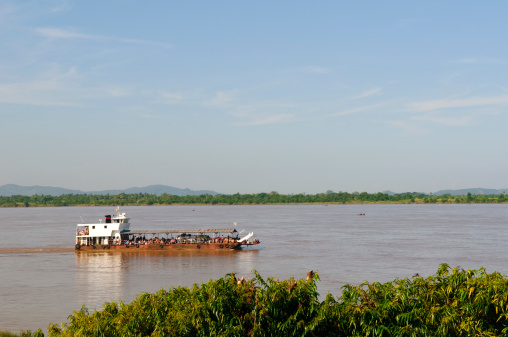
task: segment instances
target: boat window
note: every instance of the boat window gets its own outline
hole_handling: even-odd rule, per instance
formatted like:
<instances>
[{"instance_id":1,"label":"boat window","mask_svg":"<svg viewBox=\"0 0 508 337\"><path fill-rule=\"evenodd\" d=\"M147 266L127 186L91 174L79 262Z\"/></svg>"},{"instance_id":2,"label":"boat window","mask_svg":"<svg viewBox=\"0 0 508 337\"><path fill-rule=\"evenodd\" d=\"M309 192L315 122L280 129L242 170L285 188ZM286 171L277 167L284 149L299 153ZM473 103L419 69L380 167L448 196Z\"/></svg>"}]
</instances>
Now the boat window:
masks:
<instances>
[{"instance_id":1,"label":"boat window","mask_svg":"<svg viewBox=\"0 0 508 337\"><path fill-rule=\"evenodd\" d=\"M92 226L92 229L95 229L95 226Z\"/></svg>"},{"instance_id":2,"label":"boat window","mask_svg":"<svg viewBox=\"0 0 508 337\"><path fill-rule=\"evenodd\" d=\"M78 236L89 235L89 227L87 226L78 226L77 233Z\"/></svg>"},{"instance_id":3,"label":"boat window","mask_svg":"<svg viewBox=\"0 0 508 337\"><path fill-rule=\"evenodd\" d=\"M105 225L104 228L107 228L107 225Z\"/></svg>"}]
</instances>

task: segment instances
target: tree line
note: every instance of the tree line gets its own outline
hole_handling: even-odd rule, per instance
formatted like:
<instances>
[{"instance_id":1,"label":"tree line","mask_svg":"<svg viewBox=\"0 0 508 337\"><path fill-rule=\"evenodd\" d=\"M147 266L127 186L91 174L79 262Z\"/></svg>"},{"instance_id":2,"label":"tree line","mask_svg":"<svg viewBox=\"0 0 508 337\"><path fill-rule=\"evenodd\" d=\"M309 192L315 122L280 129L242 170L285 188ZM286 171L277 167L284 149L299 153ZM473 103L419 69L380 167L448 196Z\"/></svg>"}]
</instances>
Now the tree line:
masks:
<instances>
[{"instance_id":1,"label":"tree line","mask_svg":"<svg viewBox=\"0 0 508 337\"><path fill-rule=\"evenodd\" d=\"M42 195L25 196L21 195L7 196L0 196L0 207L82 206L122 206L145 205L243 205L323 203L356 204L377 203L455 203L459 204L466 203L503 203L508 202L508 198L505 194L491 195L477 195L469 193L465 195L453 195L447 194L438 196L436 195L411 192L397 194L357 192L352 193L327 191L326 193L310 194L281 194L277 192L250 194L225 194L213 195L209 194L180 196L168 194L155 195L157 194L139 193L127 194L123 193L114 195L78 194L67 194L58 196Z\"/></svg>"}]
</instances>

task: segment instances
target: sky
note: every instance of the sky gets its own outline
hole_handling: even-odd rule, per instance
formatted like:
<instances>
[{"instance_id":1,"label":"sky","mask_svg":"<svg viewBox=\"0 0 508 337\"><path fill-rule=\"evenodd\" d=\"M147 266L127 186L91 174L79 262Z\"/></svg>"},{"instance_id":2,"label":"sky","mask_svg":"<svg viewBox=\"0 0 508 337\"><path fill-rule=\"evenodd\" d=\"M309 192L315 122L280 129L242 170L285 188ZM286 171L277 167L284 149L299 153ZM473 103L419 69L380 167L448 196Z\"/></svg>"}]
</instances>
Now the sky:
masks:
<instances>
[{"instance_id":1,"label":"sky","mask_svg":"<svg viewBox=\"0 0 508 337\"><path fill-rule=\"evenodd\" d=\"M336 192L433 192L444 189L482 188L507 188L508 60L506 1L253 1L3 0L0 7L0 184L53 186L86 191L129 188L158 184L230 194L272 192L286 194Z\"/></svg>"}]
</instances>

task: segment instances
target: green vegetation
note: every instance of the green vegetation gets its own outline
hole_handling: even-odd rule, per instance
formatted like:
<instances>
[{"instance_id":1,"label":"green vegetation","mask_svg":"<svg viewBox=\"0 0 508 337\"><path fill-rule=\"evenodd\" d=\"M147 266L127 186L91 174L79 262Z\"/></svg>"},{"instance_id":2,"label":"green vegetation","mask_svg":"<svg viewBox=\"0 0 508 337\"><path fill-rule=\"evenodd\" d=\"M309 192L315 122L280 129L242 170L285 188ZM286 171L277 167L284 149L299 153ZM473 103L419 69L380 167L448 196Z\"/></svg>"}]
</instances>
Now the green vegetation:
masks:
<instances>
[{"instance_id":1,"label":"green vegetation","mask_svg":"<svg viewBox=\"0 0 508 337\"><path fill-rule=\"evenodd\" d=\"M358 286L348 285L343 287L342 296L335 298L330 294L320 303L316 285L317 275L303 280L292 279L281 281L271 278L264 280L257 272L252 280L242 282L230 274L221 279L200 285L194 285L192 289L180 287L153 293L142 293L130 304L105 303L102 310L89 313L85 307L69 316L69 322L61 325L49 324L48 336L380 336L495 336L508 334L508 279L498 273L488 274L485 269L475 270L452 269L444 263L435 274L425 279L417 275L410 279L399 279L386 283L364 283Z\"/></svg>"},{"instance_id":2,"label":"green vegetation","mask_svg":"<svg viewBox=\"0 0 508 337\"><path fill-rule=\"evenodd\" d=\"M107 302L100 311L89 312L85 306L68 317L69 321L60 325L50 323L47 336L57 337L74 336L499 336L508 334L508 278L496 272L488 274L484 268L477 270L465 270L442 264L434 275L425 278L415 275L411 278L399 279L382 284L378 282L343 286L342 296L335 298L329 293L323 301L319 301L316 283L319 278L317 274L301 280L290 279L282 281L271 278L264 280L256 271L254 278L247 281L237 280L234 274L228 274L223 278L190 288L179 287L152 293L142 293L130 304ZM33 334L28 332L19 336L43 336L40 330ZM17 336L6 333L2 336Z\"/></svg>"},{"instance_id":3,"label":"green vegetation","mask_svg":"<svg viewBox=\"0 0 508 337\"><path fill-rule=\"evenodd\" d=\"M27 196L18 195L12 196L0 196L0 207L24 207L47 206L88 206L165 205L183 204L226 205L273 204L325 203L355 204L378 203L499 203L508 203L508 198L505 194L493 195L479 195L453 196L449 194L440 196L417 193L403 193L392 195L385 193L370 194L365 192L359 193L336 192L329 191L325 193L315 194L296 194L286 195L275 192L252 194L212 195L208 194L193 196L179 196L167 194L158 195L142 193L110 195L80 194L69 194L58 196L39 195Z\"/></svg>"}]
</instances>

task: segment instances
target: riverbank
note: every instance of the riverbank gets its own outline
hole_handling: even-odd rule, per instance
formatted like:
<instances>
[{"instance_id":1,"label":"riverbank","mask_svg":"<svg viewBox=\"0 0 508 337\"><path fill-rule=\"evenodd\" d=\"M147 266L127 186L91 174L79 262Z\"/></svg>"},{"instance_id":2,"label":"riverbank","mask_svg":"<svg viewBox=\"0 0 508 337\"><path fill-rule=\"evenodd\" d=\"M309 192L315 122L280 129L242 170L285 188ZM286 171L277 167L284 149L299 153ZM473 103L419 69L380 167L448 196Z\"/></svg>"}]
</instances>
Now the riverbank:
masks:
<instances>
[{"instance_id":1,"label":"riverbank","mask_svg":"<svg viewBox=\"0 0 508 337\"><path fill-rule=\"evenodd\" d=\"M390 201L368 202L312 202L290 203L237 203L233 204L227 203L212 203L214 204L206 203L193 203L189 204L185 203L159 204L152 204L148 205L136 203L106 204L76 204L54 205L21 204L11 205L0 205L0 208L15 208L38 207L102 207L109 206L113 207L120 206L124 207L127 206L148 206L152 207L173 206L239 206L262 205L321 205L325 206L332 205L383 205L426 205L431 204L442 205L465 204L508 204L508 201L498 202L493 200L490 202L455 202L451 201L441 202L436 201L432 202L421 200L416 200L414 201Z\"/></svg>"},{"instance_id":2,"label":"riverbank","mask_svg":"<svg viewBox=\"0 0 508 337\"><path fill-rule=\"evenodd\" d=\"M220 195L177 196L164 194L160 195L142 194L96 195L76 195L72 194L56 196L35 195L31 196L0 196L0 207L49 207L72 206L161 206L176 205L281 205L304 204L392 204L489 204L507 203L508 199L504 194L494 195L477 195L453 196L448 194L439 196L416 193L389 194L383 193L370 194L365 192L360 193L334 192L311 195L306 194L286 195L271 192L271 193Z\"/></svg>"}]
</instances>

